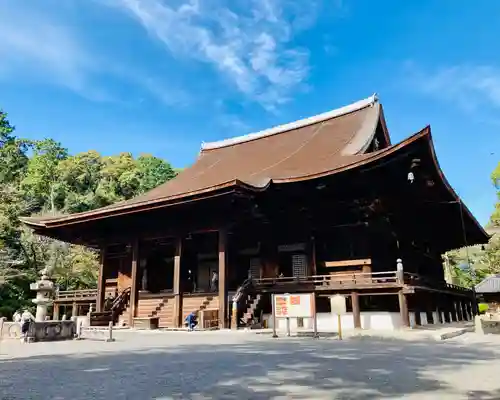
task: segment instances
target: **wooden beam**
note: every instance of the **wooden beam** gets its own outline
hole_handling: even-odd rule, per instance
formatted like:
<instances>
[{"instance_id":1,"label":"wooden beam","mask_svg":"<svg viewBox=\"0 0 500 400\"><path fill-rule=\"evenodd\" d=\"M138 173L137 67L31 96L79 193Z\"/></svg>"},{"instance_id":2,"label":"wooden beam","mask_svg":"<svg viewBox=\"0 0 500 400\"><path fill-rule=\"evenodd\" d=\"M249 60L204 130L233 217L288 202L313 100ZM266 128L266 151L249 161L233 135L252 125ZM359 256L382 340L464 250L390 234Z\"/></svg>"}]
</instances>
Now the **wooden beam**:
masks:
<instances>
[{"instance_id":1,"label":"wooden beam","mask_svg":"<svg viewBox=\"0 0 500 400\"><path fill-rule=\"evenodd\" d=\"M350 260L330 261L326 261L325 264L326 267L339 267L356 266L371 265L371 259L358 259L354 260Z\"/></svg>"},{"instance_id":2,"label":"wooden beam","mask_svg":"<svg viewBox=\"0 0 500 400\"><path fill-rule=\"evenodd\" d=\"M131 282L132 280L131 286L130 301L129 326L132 327L133 325L133 320L136 315L137 295L138 266L139 248L139 243L138 239L135 239L132 244L132 254L131 277Z\"/></svg>"},{"instance_id":3,"label":"wooden beam","mask_svg":"<svg viewBox=\"0 0 500 400\"><path fill-rule=\"evenodd\" d=\"M402 324L405 328L410 326L409 313L406 294L402 291L399 291L398 294L399 305L401 318L402 320Z\"/></svg>"},{"instance_id":4,"label":"wooden beam","mask_svg":"<svg viewBox=\"0 0 500 400\"><path fill-rule=\"evenodd\" d=\"M182 301L181 278L181 267L182 245L182 238L178 237L176 240L176 246L174 260L173 292L175 296L174 303L174 309L173 313L174 319L174 327L181 327L183 321L181 320L182 314Z\"/></svg>"},{"instance_id":5,"label":"wooden beam","mask_svg":"<svg viewBox=\"0 0 500 400\"><path fill-rule=\"evenodd\" d=\"M356 328L360 329L361 327L361 318L359 300L359 296L357 292L352 292L351 295L352 308L354 323L354 328Z\"/></svg>"},{"instance_id":6,"label":"wooden beam","mask_svg":"<svg viewBox=\"0 0 500 400\"><path fill-rule=\"evenodd\" d=\"M226 283L227 271L226 265L227 261L227 234L225 230L219 230L218 241L219 265L219 271L218 275L219 279L219 326L222 330L227 327L227 287Z\"/></svg>"},{"instance_id":7,"label":"wooden beam","mask_svg":"<svg viewBox=\"0 0 500 400\"><path fill-rule=\"evenodd\" d=\"M105 278L104 280L105 273L104 269L105 267L106 247L100 248L100 262L99 267L98 284L97 288L98 290L96 302L96 312L103 312L104 301L105 293Z\"/></svg>"}]
</instances>

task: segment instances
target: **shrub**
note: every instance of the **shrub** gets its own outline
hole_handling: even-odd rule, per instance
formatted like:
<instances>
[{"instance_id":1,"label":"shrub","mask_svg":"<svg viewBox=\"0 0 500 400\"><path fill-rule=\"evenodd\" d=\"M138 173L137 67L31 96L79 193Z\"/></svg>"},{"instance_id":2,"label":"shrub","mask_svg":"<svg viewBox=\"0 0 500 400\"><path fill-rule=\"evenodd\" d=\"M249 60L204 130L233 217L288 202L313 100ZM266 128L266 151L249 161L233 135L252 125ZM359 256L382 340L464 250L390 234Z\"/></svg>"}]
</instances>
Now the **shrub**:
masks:
<instances>
[{"instance_id":1,"label":"shrub","mask_svg":"<svg viewBox=\"0 0 500 400\"><path fill-rule=\"evenodd\" d=\"M479 303L478 306L479 312L480 314L484 314L489 308L488 304L484 303Z\"/></svg>"}]
</instances>

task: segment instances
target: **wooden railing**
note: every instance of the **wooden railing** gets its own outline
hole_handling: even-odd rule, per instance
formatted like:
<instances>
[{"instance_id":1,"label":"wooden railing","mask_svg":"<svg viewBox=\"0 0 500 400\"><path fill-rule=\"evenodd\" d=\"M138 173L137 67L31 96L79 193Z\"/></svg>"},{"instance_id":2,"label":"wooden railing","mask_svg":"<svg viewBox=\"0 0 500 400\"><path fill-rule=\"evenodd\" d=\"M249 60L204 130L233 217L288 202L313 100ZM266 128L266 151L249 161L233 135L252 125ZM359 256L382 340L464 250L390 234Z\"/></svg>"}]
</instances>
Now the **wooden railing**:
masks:
<instances>
[{"instance_id":1,"label":"wooden railing","mask_svg":"<svg viewBox=\"0 0 500 400\"><path fill-rule=\"evenodd\" d=\"M265 278L255 279L255 285L260 288L265 287L298 284L308 284L320 287L345 286L369 286L382 284L389 285L397 285L403 283L398 281L398 277L396 271L391 271L387 272L381 272L363 273L359 272L351 273L327 275L316 275L300 277L287 277Z\"/></svg>"},{"instance_id":2,"label":"wooden railing","mask_svg":"<svg viewBox=\"0 0 500 400\"><path fill-rule=\"evenodd\" d=\"M432 280L417 274L404 272L404 281L406 285L423 286L440 290L451 290L471 294L473 290L466 288L456 285L450 284L446 282Z\"/></svg>"},{"instance_id":3,"label":"wooden railing","mask_svg":"<svg viewBox=\"0 0 500 400\"><path fill-rule=\"evenodd\" d=\"M389 286L402 287L403 285L420 286L441 290L451 290L469 294L472 290L443 282L437 282L413 273L393 271L386 271L380 272L363 273L359 272L334 274L330 275L316 275L300 277L288 277L262 278L254 280L254 285L260 289L273 287L274 288L294 285L308 285L313 286L317 289L341 288L354 287L363 287Z\"/></svg>"},{"instance_id":4,"label":"wooden railing","mask_svg":"<svg viewBox=\"0 0 500 400\"><path fill-rule=\"evenodd\" d=\"M55 294L55 300L78 300L90 298L97 298L98 290L96 289L84 289L82 290L73 290L57 291Z\"/></svg>"}]
</instances>

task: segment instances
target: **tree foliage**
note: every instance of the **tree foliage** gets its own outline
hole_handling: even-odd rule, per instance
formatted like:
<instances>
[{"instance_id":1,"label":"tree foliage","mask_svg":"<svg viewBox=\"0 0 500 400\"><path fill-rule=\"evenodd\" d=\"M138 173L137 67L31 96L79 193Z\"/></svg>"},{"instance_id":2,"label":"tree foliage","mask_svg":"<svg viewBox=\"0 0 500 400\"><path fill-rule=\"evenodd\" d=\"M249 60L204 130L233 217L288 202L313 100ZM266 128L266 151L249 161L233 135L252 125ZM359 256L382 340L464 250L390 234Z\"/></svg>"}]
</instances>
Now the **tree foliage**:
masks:
<instances>
[{"instance_id":1,"label":"tree foliage","mask_svg":"<svg viewBox=\"0 0 500 400\"><path fill-rule=\"evenodd\" d=\"M42 268L49 268L60 289L82 289L95 287L98 273L98 255L89 249L64 243L35 235L28 229L22 226L19 220L20 216L47 214L55 215L87 211L140 195L174 177L176 172L169 163L151 155L141 155L136 158L129 152L111 156L104 156L93 150L73 155L59 143L51 139L31 141L17 137L13 126L9 123L6 113L0 111L0 316L10 317L16 309L30 306L33 295L28 285L35 280Z\"/></svg>"},{"instance_id":2,"label":"tree foliage","mask_svg":"<svg viewBox=\"0 0 500 400\"><path fill-rule=\"evenodd\" d=\"M472 287L488 276L494 274L500 274L500 233L496 233L491 238L487 245L479 247L476 246L452 251L447 253L452 272L452 277L455 283L467 287ZM491 217L489 226L496 232L500 227L500 162L491 175L492 182L497 191L497 199L494 210Z\"/></svg>"},{"instance_id":3,"label":"tree foliage","mask_svg":"<svg viewBox=\"0 0 500 400\"><path fill-rule=\"evenodd\" d=\"M497 200L496 202L494 211L492 215L491 220L492 225L496 227L500 227L500 161L497 166L493 172L491 176L492 182L495 187L497 191Z\"/></svg>"}]
</instances>

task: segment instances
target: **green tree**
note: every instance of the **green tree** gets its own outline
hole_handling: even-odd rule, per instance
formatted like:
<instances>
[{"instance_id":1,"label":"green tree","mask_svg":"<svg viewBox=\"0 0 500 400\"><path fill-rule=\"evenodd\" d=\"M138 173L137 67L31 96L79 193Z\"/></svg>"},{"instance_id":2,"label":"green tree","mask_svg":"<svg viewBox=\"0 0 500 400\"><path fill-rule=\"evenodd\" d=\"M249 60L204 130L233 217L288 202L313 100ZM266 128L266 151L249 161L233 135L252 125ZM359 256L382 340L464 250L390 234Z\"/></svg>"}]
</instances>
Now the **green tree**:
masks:
<instances>
[{"instance_id":1,"label":"green tree","mask_svg":"<svg viewBox=\"0 0 500 400\"><path fill-rule=\"evenodd\" d=\"M493 226L500 227L500 161L491 176L491 177L493 184L497 190L497 200L496 202L494 211L491 217L491 221L493 225Z\"/></svg>"},{"instance_id":2,"label":"green tree","mask_svg":"<svg viewBox=\"0 0 500 400\"><path fill-rule=\"evenodd\" d=\"M447 255L452 277L455 283L465 287L472 287L491 274L500 274L500 233L492 236L488 244L484 246L476 246L450 251ZM492 182L497 190L497 201L490 220L491 227L500 227L500 162L491 175Z\"/></svg>"},{"instance_id":3,"label":"green tree","mask_svg":"<svg viewBox=\"0 0 500 400\"><path fill-rule=\"evenodd\" d=\"M65 189L65 197L62 211L68 213L82 212L94 209L109 204L107 199L102 199L99 195L99 187L102 177L102 170L104 166L104 161L99 153L95 151L88 151L67 158L59 163L58 168L58 174L62 184Z\"/></svg>"},{"instance_id":4,"label":"green tree","mask_svg":"<svg viewBox=\"0 0 500 400\"><path fill-rule=\"evenodd\" d=\"M27 141L19 140L14 135L14 128L7 119L7 114L0 109L0 184L15 182L18 182L25 170L28 160L26 153L28 149Z\"/></svg>"},{"instance_id":5,"label":"green tree","mask_svg":"<svg viewBox=\"0 0 500 400\"><path fill-rule=\"evenodd\" d=\"M98 273L98 256L95 251L79 246L70 245L48 238L38 236L20 224L19 217L49 213L55 215L86 211L128 199L143 193L174 177L176 172L169 163L150 155L141 155L135 159L130 152L104 157L94 150L72 155L59 143L51 139L32 141L18 138L5 113L0 110L0 316L10 317L14 311L22 307L30 307L33 295L28 285L35 280L42 268L51 268L56 283L63 289L81 289L95 287Z\"/></svg>"},{"instance_id":6,"label":"green tree","mask_svg":"<svg viewBox=\"0 0 500 400\"><path fill-rule=\"evenodd\" d=\"M25 196L32 202L37 205L40 211L49 211L54 214L58 209L62 208L62 202L64 198L64 188L60 181L60 175L58 167L59 163L68 157L67 149L63 148L61 144L51 139L32 142L32 148L33 154L27 164L27 169L24 177L21 183L21 189L25 192Z\"/></svg>"}]
</instances>

